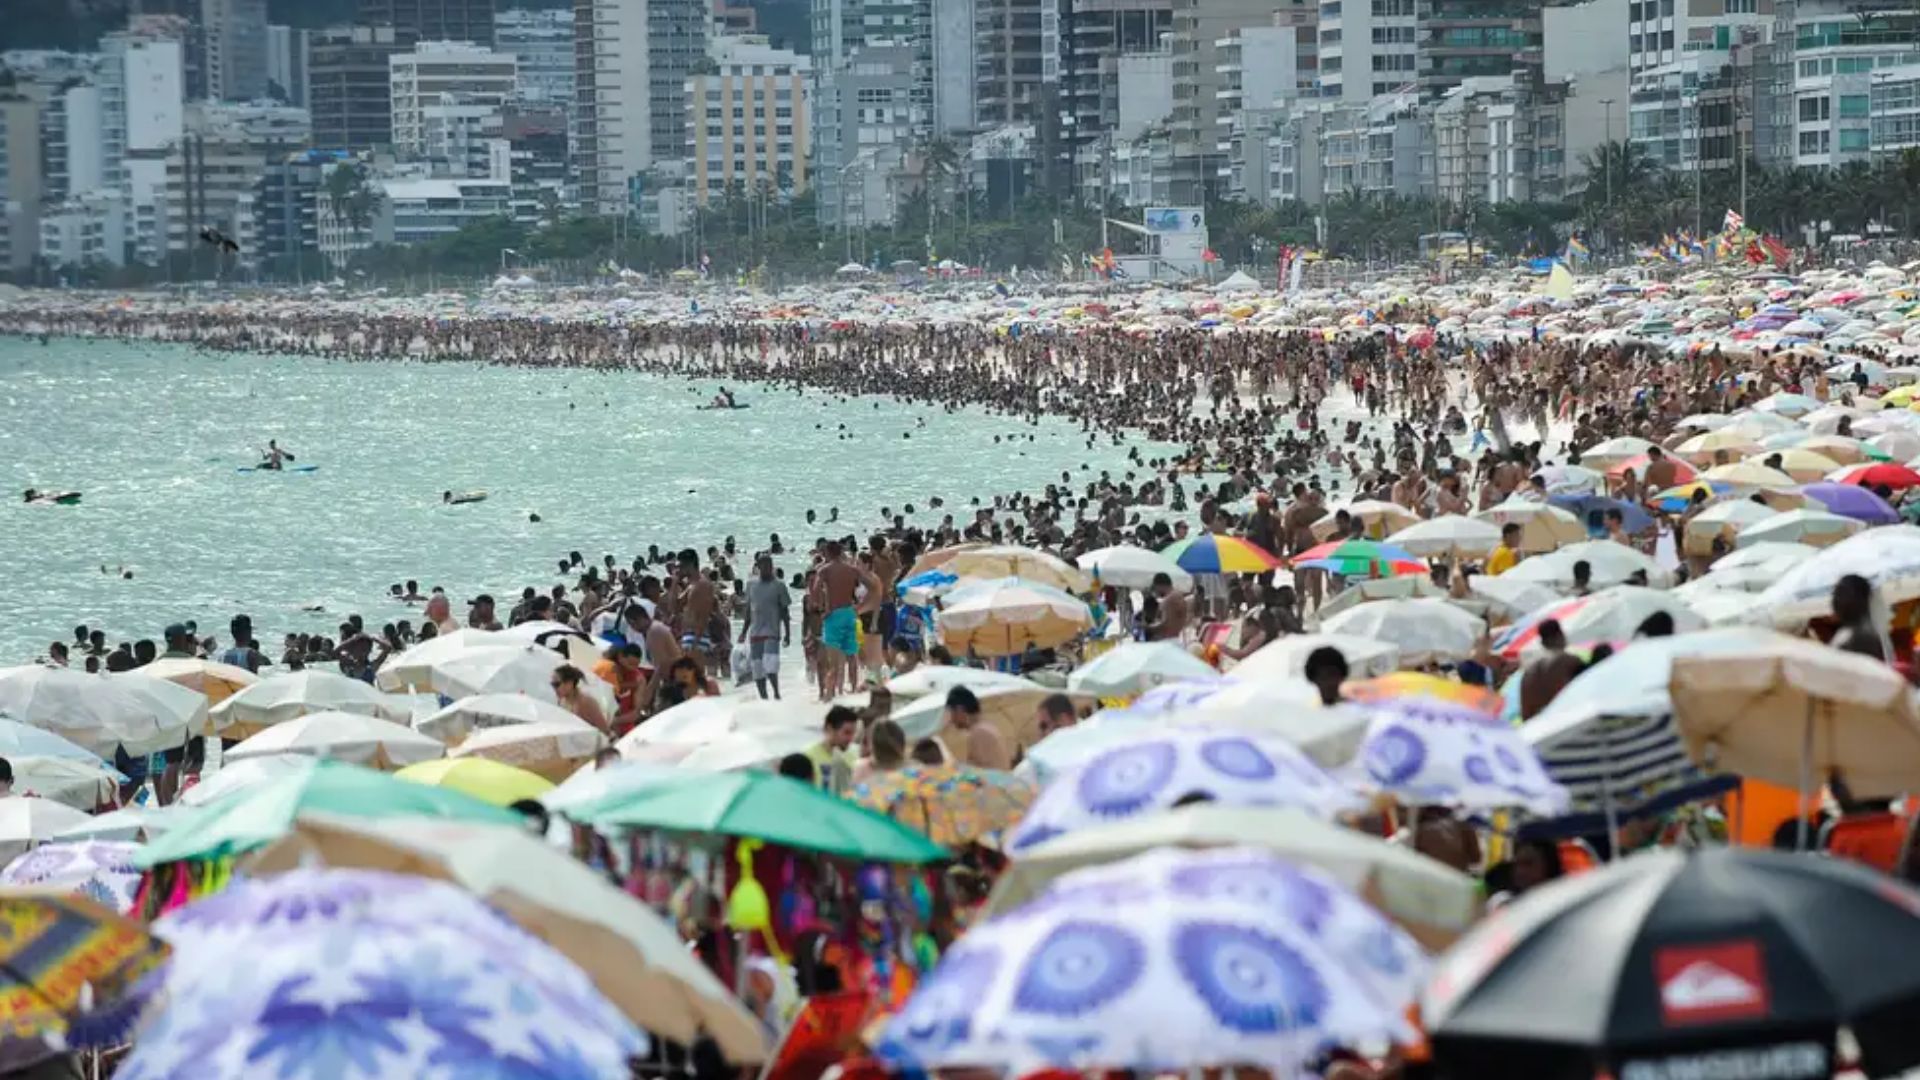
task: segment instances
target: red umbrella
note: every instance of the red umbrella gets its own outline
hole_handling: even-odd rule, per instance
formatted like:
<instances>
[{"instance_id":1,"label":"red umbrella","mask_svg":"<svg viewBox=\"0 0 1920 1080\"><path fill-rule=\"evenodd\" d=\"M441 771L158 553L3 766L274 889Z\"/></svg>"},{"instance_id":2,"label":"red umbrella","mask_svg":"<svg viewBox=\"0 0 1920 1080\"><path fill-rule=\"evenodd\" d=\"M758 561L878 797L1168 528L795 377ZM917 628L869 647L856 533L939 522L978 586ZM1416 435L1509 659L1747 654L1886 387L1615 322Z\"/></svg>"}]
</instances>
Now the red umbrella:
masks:
<instances>
[{"instance_id":1,"label":"red umbrella","mask_svg":"<svg viewBox=\"0 0 1920 1080\"><path fill-rule=\"evenodd\" d=\"M1904 465L1888 463L1874 463L1861 465L1845 470L1836 478L1839 482L1855 486L1868 487L1884 486L1891 489L1900 490L1920 485L1920 474Z\"/></svg>"},{"instance_id":2,"label":"red umbrella","mask_svg":"<svg viewBox=\"0 0 1920 1080\"><path fill-rule=\"evenodd\" d=\"M1637 475L1642 474L1650 461L1649 457L1643 454L1629 459L1608 470L1606 475L1619 478L1631 473ZM1676 457L1668 455L1666 459L1678 470L1676 474L1676 483L1687 483L1697 478L1698 473L1693 467Z\"/></svg>"}]
</instances>

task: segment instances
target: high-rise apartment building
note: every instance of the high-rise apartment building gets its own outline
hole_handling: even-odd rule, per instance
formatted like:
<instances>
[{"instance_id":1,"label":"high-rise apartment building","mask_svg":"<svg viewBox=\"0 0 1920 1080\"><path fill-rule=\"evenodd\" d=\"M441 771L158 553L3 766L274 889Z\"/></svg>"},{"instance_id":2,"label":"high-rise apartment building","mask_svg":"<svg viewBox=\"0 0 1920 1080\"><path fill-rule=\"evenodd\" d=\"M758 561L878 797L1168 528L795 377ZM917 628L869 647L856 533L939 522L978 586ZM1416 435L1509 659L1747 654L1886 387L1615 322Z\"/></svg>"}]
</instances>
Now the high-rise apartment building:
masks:
<instances>
[{"instance_id":1,"label":"high-rise apartment building","mask_svg":"<svg viewBox=\"0 0 1920 1080\"><path fill-rule=\"evenodd\" d=\"M1542 0L1418 0L1418 76L1423 97L1436 98L1470 78L1514 75L1524 82L1538 82L1543 58Z\"/></svg>"},{"instance_id":2,"label":"high-rise apartment building","mask_svg":"<svg viewBox=\"0 0 1920 1080\"><path fill-rule=\"evenodd\" d=\"M200 20L206 69L206 95L210 100L233 101L252 101L266 97L268 86L269 43L266 0L201 0Z\"/></svg>"},{"instance_id":3,"label":"high-rise apartment building","mask_svg":"<svg viewBox=\"0 0 1920 1080\"><path fill-rule=\"evenodd\" d=\"M359 24L392 26L398 35L413 41L461 41L491 48L495 41L494 0L360 0L356 20Z\"/></svg>"},{"instance_id":4,"label":"high-rise apartment building","mask_svg":"<svg viewBox=\"0 0 1920 1080\"><path fill-rule=\"evenodd\" d=\"M277 91L279 98L289 104L302 107L307 106L308 82L308 70L310 63L311 31L282 25L268 26L267 50L267 75L270 95Z\"/></svg>"},{"instance_id":5,"label":"high-rise apartment building","mask_svg":"<svg viewBox=\"0 0 1920 1080\"><path fill-rule=\"evenodd\" d=\"M40 151L40 105L23 94L0 92L0 271L14 271L28 266L37 252L39 244L39 211L43 193Z\"/></svg>"},{"instance_id":6,"label":"high-rise apartment building","mask_svg":"<svg viewBox=\"0 0 1920 1080\"><path fill-rule=\"evenodd\" d=\"M1392 95L1418 84L1418 0L1321 0L1319 15L1319 64L1321 95L1363 104L1378 95Z\"/></svg>"},{"instance_id":7,"label":"high-rise apartment building","mask_svg":"<svg viewBox=\"0 0 1920 1080\"><path fill-rule=\"evenodd\" d=\"M771 46L764 37L731 37L716 39L709 48L710 65L687 81L690 176L696 202L702 206L730 190L778 196L806 190L809 180L810 117L808 109L811 66L808 57Z\"/></svg>"},{"instance_id":8,"label":"high-rise apartment building","mask_svg":"<svg viewBox=\"0 0 1920 1080\"><path fill-rule=\"evenodd\" d=\"M1244 26L1274 25L1276 15L1291 12L1305 13L1309 0L1173 0L1171 37L1173 106L1169 121L1174 157L1173 198L1182 205L1198 205L1224 190L1225 163L1220 151L1223 79L1219 43Z\"/></svg>"},{"instance_id":9,"label":"high-rise apartment building","mask_svg":"<svg viewBox=\"0 0 1920 1080\"><path fill-rule=\"evenodd\" d=\"M496 110L515 95L517 72L515 57L465 42L425 41L408 51L389 55L392 143L397 151L416 155L425 151L424 112L429 107L446 104Z\"/></svg>"},{"instance_id":10,"label":"high-rise apartment building","mask_svg":"<svg viewBox=\"0 0 1920 1080\"><path fill-rule=\"evenodd\" d=\"M516 96L521 101L572 108L575 73L573 17L571 11L512 9L497 13L495 24L496 52L512 55L516 62L517 79Z\"/></svg>"},{"instance_id":11,"label":"high-rise apartment building","mask_svg":"<svg viewBox=\"0 0 1920 1080\"><path fill-rule=\"evenodd\" d=\"M390 145L393 139L390 56L411 50L413 41L398 34L392 26L353 26L314 32L309 69L309 106L312 116L314 145L323 149L363 150Z\"/></svg>"},{"instance_id":12,"label":"high-rise apartment building","mask_svg":"<svg viewBox=\"0 0 1920 1080\"><path fill-rule=\"evenodd\" d=\"M1665 167L1679 169L1695 161L1701 143L1699 99L1702 89L1724 78L1740 53L1742 64L1751 63L1755 51L1769 46L1774 20L1774 0L1630 0L1628 6L1629 100L1626 105L1626 137ZM1738 124L1751 125L1751 103L1742 103Z\"/></svg>"},{"instance_id":13,"label":"high-rise apartment building","mask_svg":"<svg viewBox=\"0 0 1920 1080\"><path fill-rule=\"evenodd\" d=\"M648 173L679 172L687 147L686 81L703 59L710 16L708 0L575 0L575 138L581 201L604 212L623 212L630 207L632 186Z\"/></svg>"},{"instance_id":14,"label":"high-rise apartment building","mask_svg":"<svg viewBox=\"0 0 1920 1080\"><path fill-rule=\"evenodd\" d=\"M1122 58L1164 53L1172 26L1171 0L1071 0L1067 30L1062 39L1064 48L1063 107L1073 118L1066 139L1075 148L1084 148L1112 137L1118 124Z\"/></svg>"}]
</instances>

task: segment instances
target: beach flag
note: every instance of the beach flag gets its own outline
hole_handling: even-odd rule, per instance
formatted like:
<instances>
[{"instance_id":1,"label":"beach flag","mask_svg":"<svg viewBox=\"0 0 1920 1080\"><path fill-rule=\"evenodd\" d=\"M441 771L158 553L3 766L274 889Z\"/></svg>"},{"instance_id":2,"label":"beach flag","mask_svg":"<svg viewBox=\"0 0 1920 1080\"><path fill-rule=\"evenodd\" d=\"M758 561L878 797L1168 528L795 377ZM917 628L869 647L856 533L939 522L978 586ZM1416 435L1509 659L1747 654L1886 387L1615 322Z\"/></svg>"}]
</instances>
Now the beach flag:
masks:
<instances>
[{"instance_id":1,"label":"beach flag","mask_svg":"<svg viewBox=\"0 0 1920 1080\"><path fill-rule=\"evenodd\" d=\"M1566 255L1570 262L1574 256L1584 257L1589 254L1589 248L1577 234L1569 237L1566 248Z\"/></svg>"},{"instance_id":2,"label":"beach flag","mask_svg":"<svg viewBox=\"0 0 1920 1080\"><path fill-rule=\"evenodd\" d=\"M1556 260L1550 272L1545 292L1548 297L1560 300L1570 300L1573 294L1574 284L1574 276L1564 262Z\"/></svg>"},{"instance_id":3,"label":"beach flag","mask_svg":"<svg viewBox=\"0 0 1920 1080\"><path fill-rule=\"evenodd\" d=\"M1738 231L1744 227L1744 217L1729 207L1725 213L1723 231L1730 232Z\"/></svg>"}]
</instances>

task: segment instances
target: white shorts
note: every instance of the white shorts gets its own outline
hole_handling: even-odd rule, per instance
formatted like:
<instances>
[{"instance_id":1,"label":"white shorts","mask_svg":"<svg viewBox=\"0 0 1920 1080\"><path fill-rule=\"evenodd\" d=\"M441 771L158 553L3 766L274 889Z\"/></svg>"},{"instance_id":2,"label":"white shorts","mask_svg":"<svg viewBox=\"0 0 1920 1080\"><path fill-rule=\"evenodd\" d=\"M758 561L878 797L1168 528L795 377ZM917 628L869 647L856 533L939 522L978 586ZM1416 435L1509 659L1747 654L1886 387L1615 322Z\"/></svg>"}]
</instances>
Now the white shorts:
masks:
<instances>
[{"instance_id":1,"label":"white shorts","mask_svg":"<svg viewBox=\"0 0 1920 1080\"><path fill-rule=\"evenodd\" d=\"M780 642L778 638L753 639L749 643L750 665L753 679L762 679L778 677L780 665Z\"/></svg>"}]
</instances>

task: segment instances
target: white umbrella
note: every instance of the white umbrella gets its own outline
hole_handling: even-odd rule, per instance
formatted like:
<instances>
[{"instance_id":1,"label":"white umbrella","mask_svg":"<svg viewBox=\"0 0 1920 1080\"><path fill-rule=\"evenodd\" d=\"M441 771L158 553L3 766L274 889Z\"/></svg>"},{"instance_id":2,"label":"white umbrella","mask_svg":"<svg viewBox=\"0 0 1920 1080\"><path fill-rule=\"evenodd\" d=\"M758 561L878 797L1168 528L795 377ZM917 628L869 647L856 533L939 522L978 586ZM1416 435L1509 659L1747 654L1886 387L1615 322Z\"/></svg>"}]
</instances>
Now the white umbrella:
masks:
<instances>
[{"instance_id":1,"label":"white umbrella","mask_svg":"<svg viewBox=\"0 0 1920 1080\"><path fill-rule=\"evenodd\" d=\"M886 683L885 687L895 699L903 701L931 695L942 697L955 686L966 686L974 690L999 685L1029 686L1031 681L1018 676L983 668L923 663L906 673L895 677Z\"/></svg>"},{"instance_id":2,"label":"white umbrella","mask_svg":"<svg viewBox=\"0 0 1920 1080\"><path fill-rule=\"evenodd\" d=\"M234 694L260 681L258 676L241 667L193 657L161 657L139 669L139 673L148 677L169 681L203 694L211 704L218 704Z\"/></svg>"},{"instance_id":3,"label":"white umbrella","mask_svg":"<svg viewBox=\"0 0 1920 1080\"><path fill-rule=\"evenodd\" d=\"M501 634L516 641L540 646L560 654L569 662L585 670L602 658L606 647L583 631L565 624L547 620L535 620L509 627Z\"/></svg>"},{"instance_id":4,"label":"white umbrella","mask_svg":"<svg viewBox=\"0 0 1920 1080\"><path fill-rule=\"evenodd\" d=\"M1351 678L1359 679L1388 674L1400 667L1400 649L1392 643L1365 636L1345 634L1317 633L1288 635L1261 647L1230 670L1231 677L1237 680L1289 680L1303 678L1308 657L1320 648L1333 648L1346 660Z\"/></svg>"},{"instance_id":5,"label":"white umbrella","mask_svg":"<svg viewBox=\"0 0 1920 1080\"><path fill-rule=\"evenodd\" d=\"M286 754L336 759L390 771L446 755L446 746L399 723L354 713L326 712L310 714L275 726L246 739L225 752L225 759L236 762L255 757Z\"/></svg>"},{"instance_id":6,"label":"white umbrella","mask_svg":"<svg viewBox=\"0 0 1920 1080\"><path fill-rule=\"evenodd\" d=\"M1447 590L1433 582L1429 575L1409 573L1390 578L1349 579L1342 589L1318 607L1314 614L1322 622L1341 612L1361 604L1391 599L1447 598Z\"/></svg>"},{"instance_id":7,"label":"white umbrella","mask_svg":"<svg viewBox=\"0 0 1920 1080\"><path fill-rule=\"evenodd\" d=\"M1388 537L1386 542L1423 557L1442 557L1462 555L1486 556L1499 544L1501 530L1498 524L1461 515L1444 515L1406 528Z\"/></svg>"},{"instance_id":8,"label":"white umbrella","mask_svg":"<svg viewBox=\"0 0 1920 1080\"><path fill-rule=\"evenodd\" d=\"M1626 640L1632 638L1639 626L1656 613L1665 613L1674 620L1676 634L1684 634L1705 628L1705 621L1689 607L1683 598L1670 591L1624 585L1607 588L1582 600L1560 600L1528 615L1519 625L1531 625L1550 617L1558 620L1569 642ZM1528 642L1524 652L1530 656L1541 648L1537 637Z\"/></svg>"},{"instance_id":9,"label":"white umbrella","mask_svg":"<svg viewBox=\"0 0 1920 1080\"><path fill-rule=\"evenodd\" d=\"M1509 574L1493 577L1481 574L1468 579L1468 590L1477 599L1487 602L1490 616L1497 612L1508 616L1520 616L1564 597L1547 585L1513 577ZM1492 619L1496 624L1501 620Z\"/></svg>"},{"instance_id":10,"label":"white umbrella","mask_svg":"<svg viewBox=\"0 0 1920 1080\"><path fill-rule=\"evenodd\" d=\"M1895 430L1876 435L1867 440L1870 445L1883 451L1897 461L1906 461L1920 455L1920 434L1907 430Z\"/></svg>"},{"instance_id":11,"label":"white umbrella","mask_svg":"<svg viewBox=\"0 0 1920 1080\"><path fill-rule=\"evenodd\" d=\"M1099 697L1131 697L1166 683L1211 678L1219 673L1175 642L1125 642L1072 672L1068 678L1068 687L1073 691Z\"/></svg>"},{"instance_id":12,"label":"white umbrella","mask_svg":"<svg viewBox=\"0 0 1920 1080\"><path fill-rule=\"evenodd\" d=\"M1043 649L1060 646L1091 627L1091 613L1085 603L1060 590L1012 577L957 589L947 597L936 619L942 640L956 655L967 650L983 656L1003 656L1019 654L1030 644Z\"/></svg>"},{"instance_id":13,"label":"white umbrella","mask_svg":"<svg viewBox=\"0 0 1920 1080\"><path fill-rule=\"evenodd\" d=\"M277 781L307 768L306 759L295 755L284 754L222 762L219 770L204 774L198 783L182 792L178 800L179 804L190 807L210 804L235 793Z\"/></svg>"},{"instance_id":14,"label":"white umbrella","mask_svg":"<svg viewBox=\"0 0 1920 1080\"><path fill-rule=\"evenodd\" d=\"M1526 560L1503 576L1560 588L1569 588L1574 584L1573 567L1577 562L1587 562L1591 577L1591 586L1598 587L1624 583L1636 572L1645 572L1649 584L1655 587L1668 587L1673 575L1650 557L1628 546L1609 540L1576 543L1546 555Z\"/></svg>"},{"instance_id":15,"label":"white umbrella","mask_svg":"<svg viewBox=\"0 0 1920 1080\"><path fill-rule=\"evenodd\" d=\"M751 768L771 768L788 755L805 752L823 740L819 730L784 729L764 732L735 732L701 746L690 748L659 744L647 748L648 752L689 750L674 763L680 768L720 772Z\"/></svg>"},{"instance_id":16,"label":"white umbrella","mask_svg":"<svg viewBox=\"0 0 1920 1080\"><path fill-rule=\"evenodd\" d=\"M89 675L76 670L31 665L0 669L0 714L56 733L105 757L121 746L135 755L183 746L191 731L205 726L207 703L204 697L186 688L135 674L112 676Z\"/></svg>"},{"instance_id":17,"label":"white umbrella","mask_svg":"<svg viewBox=\"0 0 1920 1080\"><path fill-rule=\"evenodd\" d=\"M1358 748L1369 720L1362 712L1341 705L1325 706L1318 687L1298 677L1283 679L1222 679L1166 686L1147 693L1122 712L1126 716L1150 722L1151 726L1186 725L1233 729L1281 739L1299 748L1320 764L1330 767L1348 762Z\"/></svg>"},{"instance_id":18,"label":"white umbrella","mask_svg":"<svg viewBox=\"0 0 1920 1080\"><path fill-rule=\"evenodd\" d=\"M1580 454L1582 464L1587 466L1608 469L1645 454L1655 444L1645 439L1633 436L1622 436L1609 439L1582 450Z\"/></svg>"},{"instance_id":19,"label":"white umbrella","mask_svg":"<svg viewBox=\"0 0 1920 1080\"><path fill-rule=\"evenodd\" d=\"M1037 712L1042 701L1057 691L1028 682L1023 686L1000 685L978 688L973 691L981 708L981 720L997 729L1011 747L1026 747L1040 739ZM894 709L889 718L901 727L909 742L939 734L945 727L945 697L928 695Z\"/></svg>"},{"instance_id":20,"label":"white umbrella","mask_svg":"<svg viewBox=\"0 0 1920 1080\"><path fill-rule=\"evenodd\" d=\"M1823 511L1804 508L1782 513L1742 528L1738 535L1738 544L1743 547L1760 543L1779 542L1815 548L1829 546L1864 530L1866 525L1859 520Z\"/></svg>"},{"instance_id":21,"label":"white umbrella","mask_svg":"<svg viewBox=\"0 0 1920 1080\"><path fill-rule=\"evenodd\" d=\"M181 812L174 807L142 806L128 806L105 814L87 817L83 822L59 830L50 838L55 841L100 840L129 841L147 841L162 835Z\"/></svg>"},{"instance_id":22,"label":"white umbrella","mask_svg":"<svg viewBox=\"0 0 1920 1080\"><path fill-rule=\"evenodd\" d=\"M1324 516L1316 520L1310 527L1316 538L1325 539L1337 525L1339 512L1345 511L1349 517L1361 522L1368 537L1378 539L1389 533L1413 526L1421 520L1417 514L1395 503L1381 500L1357 500L1329 506Z\"/></svg>"},{"instance_id":23,"label":"white umbrella","mask_svg":"<svg viewBox=\"0 0 1920 1080\"><path fill-rule=\"evenodd\" d=\"M1030 583L1067 591L1082 591L1090 586L1087 574L1056 556L1032 548L1010 545L988 545L958 552L939 568L963 578L990 579L1017 578Z\"/></svg>"},{"instance_id":24,"label":"white umbrella","mask_svg":"<svg viewBox=\"0 0 1920 1080\"><path fill-rule=\"evenodd\" d=\"M86 763L99 763L102 759L102 755L49 731L0 716L0 756L10 760L27 756L53 757L66 758Z\"/></svg>"},{"instance_id":25,"label":"white umbrella","mask_svg":"<svg viewBox=\"0 0 1920 1080\"><path fill-rule=\"evenodd\" d=\"M1705 556L1711 553L1713 540L1717 537L1722 539L1727 549L1734 548L1739 532L1749 526L1776 516L1781 511L1746 498L1734 498L1720 501L1708 506L1693 517L1686 525L1683 546L1688 554Z\"/></svg>"},{"instance_id":26,"label":"white umbrella","mask_svg":"<svg viewBox=\"0 0 1920 1080\"><path fill-rule=\"evenodd\" d=\"M432 669L431 686L436 693L454 699L483 694L522 694L548 701L557 701L551 686L553 671L567 663L566 658L549 649L535 646L518 645L506 648L486 647L468 650L437 660Z\"/></svg>"},{"instance_id":27,"label":"white umbrella","mask_svg":"<svg viewBox=\"0 0 1920 1080\"><path fill-rule=\"evenodd\" d=\"M451 746L456 746L476 730L538 722L561 722L580 719L560 706L523 694L480 694L460 699L434 713L413 719L411 725L415 730Z\"/></svg>"},{"instance_id":28,"label":"white umbrella","mask_svg":"<svg viewBox=\"0 0 1920 1080\"><path fill-rule=\"evenodd\" d=\"M1156 575L1164 573L1170 578L1175 589L1183 592L1192 589L1192 576L1172 560L1157 552L1128 545L1122 545L1095 550L1081 555L1075 560L1078 567L1095 576L1100 583L1125 588L1150 589Z\"/></svg>"},{"instance_id":29,"label":"white umbrella","mask_svg":"<svg viewBox=\"0 0 1920 1080\"><path fill-rule=\"evenodd\" d=\"M1420 666L1430 662L1460 660L1470 657L1486 629L1482 621L1446 601L1430 599L1384 601L1362 605L1326 621L1322 627L1325 632L1371 638L1394 644L1399 650L1403 666Z\"/></svg>"},{"instance_id":30,"label":"white umbrella","mask_svg":"<svg viewBox=\"0 0 1920 1080\"><path fill-rule=\"evenodd\" d=\"M568 722L546 721L476 731L448 754L452 758L479 757L518 767L553 780L564 778L607 745L607 738L598 728L572 717Z\"/></svg>"},{"instance_id":31,"label":"white umbrella","mask_svg":"<svg viewBox=\"0 0 1920 1080\"><path fill-rule=\"evenodd\" d=\"M1521 525L1520 550L1524 552L1545 552L1585 539L1587 535L1586 526L1570 512L1550 504L1519 499L1510 499L1486 510L1476 512L1472 517L1504 528L1508 523Z\"/></svg>"},{"instance_id":32,"label":"white umbrella","mask_svg":"<svg viewBox=\"0 0 1920 1080\"><path fill-rule=\"evenodd\" d=\"M87 814L50 799L21 795L0 797L0 861L8 861L42 842L53 840L61 831L85 825L90 820Z\"/></svg>"},{"instance_id":33,"label":"white umbrella","mask_svg":"<svg viewBox=\"0 0 1920 1080\"><path fill-rule=\"evenodd\" d=\"M432 690L432 673L436 663L475 648L494 647L519 647L524 643L503 633L464 628L422 642L389 659L376 674L376 684L381 690L426 692Z\"/></svg>"},{"instance_id":34,"label":"white umbrella","mask_svg":"<svg viewBox=\"0 0 1920 1080\"><path fill-rule=\"evenodd\" d=\"M621 738L615 747L624 755L648 745L679 745L697 747L736 732L757 732L791 730L821 731L828 706L784 701L764 701L743 697L699 697L662 711Z\"/></svg>"},{"instance_id":35,"label":"white umbrella","mask_svg":"<svg viewBox=\"0 0 1920 1080\"><path fill-rule=\"evenodd\" d=\"M312 712L329 711L355 712L403 722L411 715L405 701L383 693L365 682L314 668L274 675L263 680L220 703L209 712L215 730L226 738L243 738L271 726Z\"/></svg>"},{"instance_id":36,"label":"white umbrella","mask_svg":"<svg viewBox=\"0 0 1920 1080\"><path fill-rule=\"evenodd\" d=\"M87 763L68 758L27 756L8 759L13 771L13 790L19 794L42 797L88 812L102 805L116 801L119 785L127 779L116 770L101 762Z\"/></svg>"},{"instance_id":37,"label":"white umbrella","mask_svg":"<svg viewBox=\"0 0 1920 1080\"><path fill-rule=\"evenodd\" d=\"M1755 616L1780 628L1793 626L1830 614L1833 588L1842 577L1855 574L1868 580L1880 600L1890 606L1920 597L1920 528L1907 525L1891 525L1869 529L1821 551L1787 571L1754 601Z\"/></svg>"}]
</instances>

